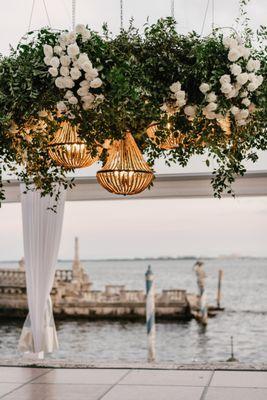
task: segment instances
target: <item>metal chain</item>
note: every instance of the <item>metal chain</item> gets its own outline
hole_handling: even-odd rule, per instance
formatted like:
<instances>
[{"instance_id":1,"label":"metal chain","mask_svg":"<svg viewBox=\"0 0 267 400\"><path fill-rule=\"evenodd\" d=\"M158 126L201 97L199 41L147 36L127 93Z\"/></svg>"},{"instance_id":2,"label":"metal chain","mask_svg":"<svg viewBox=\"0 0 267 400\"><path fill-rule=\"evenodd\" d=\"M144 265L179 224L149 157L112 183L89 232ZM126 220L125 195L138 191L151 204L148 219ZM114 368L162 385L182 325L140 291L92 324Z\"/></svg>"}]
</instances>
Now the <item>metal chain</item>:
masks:
<instances>
[{"instance_id":1,"label":"metal chain","mask_svg":"<svg viewBox=\"0 0 267 400\"><path fill-rule=\"evenodd\" d=\"M75 29L76 21L76 0L72 0L72 27L73 31Z\"/></svg>"},{"instance_id":2,"label":"metal chain","mask_svg":"<svg viewBox=\"0 0 267 400\"><path fill-rule=\"evenodd\" d=\"M171 0L171 17L174 18L175 17L175 13L174 0Z\"/></svg>"},{"instance_id":3,"label":"metal chain","mask_svg":"<svg viewBox=\"0 0 267 400\"><path fill-rule=\"evenodd\" d=\"M31 9L29 22L28 27L28 33L29 31L31 26L33 13L35 4L35 0L32 1L32 5Z\"/></svg>"},{"instance_id":4,"label":"metal chain","mask_svg":"<svg viewBox=\"0 0 267 400\"><path fill-rule=\"evenodd\" d=\"M43 4L45 9L46 14L49 26L51 29L51 24L50 17L49 16L47 7L46 2L47 1L43 0Z\"/></svg>"},{"instance_id":5,"label":"metal chain","mask_svg":"<svg viewBox=\"0 0 267 400\"><path fill-rule=\"evenodd\" d=\"M124 20L123 13L124 9L123 11L123 0L120 0L120 29L123 30L124 21L122 20Z\"/></svg>"}]
</instances>

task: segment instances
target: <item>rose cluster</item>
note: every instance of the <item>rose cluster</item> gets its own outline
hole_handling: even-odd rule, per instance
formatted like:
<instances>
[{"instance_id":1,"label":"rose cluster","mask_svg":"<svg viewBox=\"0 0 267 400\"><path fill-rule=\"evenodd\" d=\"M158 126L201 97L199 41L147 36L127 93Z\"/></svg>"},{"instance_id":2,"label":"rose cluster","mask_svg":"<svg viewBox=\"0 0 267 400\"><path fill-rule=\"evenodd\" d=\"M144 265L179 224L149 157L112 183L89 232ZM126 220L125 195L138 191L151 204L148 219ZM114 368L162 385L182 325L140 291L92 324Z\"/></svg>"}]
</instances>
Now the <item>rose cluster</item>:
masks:
<instances>
[{"instance_id":1,"label":"rose cluster","mask_svg":"<svg viewBox=\"0 0 267 400\"><path fill-rule=\"evenodd\" d=\"M249 121L249 115L254 111L255 107L251 100L252 93L263 83L263 76L257 73L260 68L260 61L250 57L250 49L244 46L241 42L234 38L227 38L229 37L223 39L224 46L228 51L228 59L231 63L229 66L229 74L222 75L219 80L220 84L220 91L226 99L231 99L232 105L229 110L234 116L237 125L239 126L246 125ZM205 95L205 100L208 104L202 110L207 119L218 119L223 118L221 114L216 112L218 108L218 104L217 102L218 96L212 89L210 84L206 83L202 83L199 88L201 92Z\"/></svg>"},{"instance_id":2,"label":"rose cluster","mask_svg":"<svg viewBox=\"0 0 267 400\"><path fill-rule=\"evenodd\" d=\"M94 68L87 54L81 52L76 39L80 38L82 43L88 41L91 35L89 30L83 25L77 25L74 32L62 33L59 37L59 41L57 45L53 47L46 44L43 47L45 57L44 58L44 63L49 66L48 72L55 78L55 85L60 89L65 90L64 100L60 101L57 105L58 111L63 112L68 111L68 105L78 105L80 99L84 110L89 110L104 100L104 96L100 94L93 94L90 89L95 89L101 87L102 81L98 76L98 70Z\"/></svg>"}]
</instances>

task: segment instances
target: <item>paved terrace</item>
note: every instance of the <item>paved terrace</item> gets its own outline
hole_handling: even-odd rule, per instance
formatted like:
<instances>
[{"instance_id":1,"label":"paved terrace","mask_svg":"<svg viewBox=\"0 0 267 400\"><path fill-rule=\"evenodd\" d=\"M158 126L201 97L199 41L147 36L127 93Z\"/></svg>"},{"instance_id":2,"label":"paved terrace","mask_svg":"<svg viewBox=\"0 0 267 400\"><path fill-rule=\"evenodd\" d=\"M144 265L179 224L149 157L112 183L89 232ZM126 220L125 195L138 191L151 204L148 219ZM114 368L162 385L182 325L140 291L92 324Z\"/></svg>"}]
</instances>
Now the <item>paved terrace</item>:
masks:
<instances>
[{"instance_id":1,"label":"paved terrace","mask_svg":"<svg viewBox=\"0 0 267 400\"><path fill-rule=\"evenodd\" d=\"M88 368L50 368L22 366L0 366L0 399L11 400L116 400L267 400L267 369L262 366L257 367L241 365L221 365L213 368L206 364L201 367L196 365L191 369L187 366L179 366L169 369L165 366L160 369L157 365L150 367L144 364L143 368L137 368L132 365L127 368L110 367ZM239 368L239 370L228 370L232 368ZM226 370L219 370L220 366ZM245 368L255 369L249 371Z\"/></svg>"}]
</instances>

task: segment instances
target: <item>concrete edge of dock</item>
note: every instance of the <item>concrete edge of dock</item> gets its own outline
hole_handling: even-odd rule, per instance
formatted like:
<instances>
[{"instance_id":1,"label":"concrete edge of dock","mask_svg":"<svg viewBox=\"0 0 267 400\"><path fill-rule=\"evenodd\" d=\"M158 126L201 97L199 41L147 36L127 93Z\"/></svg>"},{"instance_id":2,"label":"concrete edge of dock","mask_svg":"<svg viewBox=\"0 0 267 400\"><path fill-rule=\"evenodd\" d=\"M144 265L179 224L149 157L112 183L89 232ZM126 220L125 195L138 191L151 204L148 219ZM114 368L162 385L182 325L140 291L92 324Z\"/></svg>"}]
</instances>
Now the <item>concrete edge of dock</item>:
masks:
<instances>
[{"instance_id":1,"label":"concrete edge of dock","mask_svg":"<svg viewBox=\"0 0 267 400\"><path fill-rule=\"evenodd\" d=\"M267 363L249 363L235 362L197 363L199 362L181 364L173 363L154 362L150 363L146 362L128 362L124 361L110 362L83 361L83 360L78 361L54 359L36 360L20 358L0 358L0 366L19 367L30 367L53 368L80 369L90 368L99 369L109 368L120 369L150 369L173 370L209 370L213 371L218 370L229 370L236 371L234 370L247 371L267 371Z\"/></svg>"}]
</instances>

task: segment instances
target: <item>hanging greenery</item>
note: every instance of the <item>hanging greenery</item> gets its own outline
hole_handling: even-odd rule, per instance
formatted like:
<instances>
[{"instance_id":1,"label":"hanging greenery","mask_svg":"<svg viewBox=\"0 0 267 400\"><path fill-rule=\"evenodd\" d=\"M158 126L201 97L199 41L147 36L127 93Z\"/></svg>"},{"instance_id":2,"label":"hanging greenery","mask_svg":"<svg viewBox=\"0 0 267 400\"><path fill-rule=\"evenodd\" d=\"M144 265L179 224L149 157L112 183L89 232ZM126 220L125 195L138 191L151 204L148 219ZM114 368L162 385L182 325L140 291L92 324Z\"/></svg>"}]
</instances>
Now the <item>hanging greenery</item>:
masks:
<instances>
[{"instance_id":1,"label":"hanging greenery","mask_svg":"<svg viewBox=\"0 0 267 400\"><path fill-rule=\"evenodd\" d=\"M176 163L184 166L194 154L205 154L207 166L213 159L216 166L212 183L215 196L220 197L223 191L231 192L231 184L237 176L245 173L244 162L248 160L257 161L257 150L265 150L267 146L266 122L267 66L266 44L267 32L263 26L257 33L257 48L252 48L252 32L242 39L235 34L226 38L218 29L204 39L195 33L183 35L177 33L175 20L167 17L150 26L146 25L142 34L130 24L129 30L122 30L116 37L112 36L105 25L101 34L92 31L82 25L77 26L75 32L57 32L47 29L29 33L25 42L21 42L16 49L12 49L9 57L0 57L0 159L2 171L9 170L27 184L33 181L44 193L50 193L54 181L60 182L66 187L74 183L66 178L68 169L57 165L49 156L49 145L63 120L67 120L74 126L79 127L79 137L87 143L89 153L94 157L99 153L99 146L104 145L101 159L105 162L107 142L124 138L126 132L131 132L139 148L152 166L157 158L164 157L167 164ZM166 151L164 144L171 134L173 139L179 138L171 150ZM147 134L152 123L154 127L153 136Z\"/></svg>"}]
</instances>

